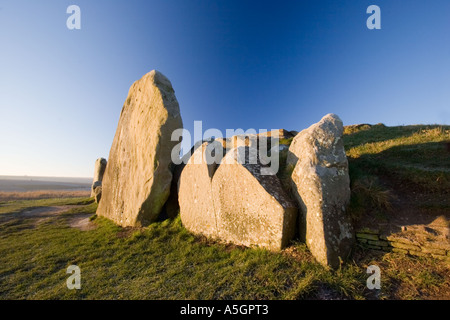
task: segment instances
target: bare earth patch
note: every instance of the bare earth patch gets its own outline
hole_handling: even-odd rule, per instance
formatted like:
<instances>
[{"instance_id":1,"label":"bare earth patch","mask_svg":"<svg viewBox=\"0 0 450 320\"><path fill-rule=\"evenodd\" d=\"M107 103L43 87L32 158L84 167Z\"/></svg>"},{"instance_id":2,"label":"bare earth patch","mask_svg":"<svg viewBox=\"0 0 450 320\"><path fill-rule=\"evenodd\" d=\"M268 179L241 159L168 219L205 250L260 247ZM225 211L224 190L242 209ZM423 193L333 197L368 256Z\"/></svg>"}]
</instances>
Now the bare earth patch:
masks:
<instances>
[{"instance_id":1,"label":"bare earth patch","mask_svg":"<svg viewBox=\"0 0 450 320\"><path fill-rule=\"evenodd\" d=\"M88 231L93 230L97 228L97 225L90 220L91 215L93 214L79 214L79 215L69 220L69 226L73 228L76 228L82 231Z\"/></svg>"},{"instance_id":2,"label":"bare earth patch","mask_svg":"<svg viewBox=\"0 0 450 320\"><path fill-rule=\"evenodd\" d=\"M29 228L34 228L45 223L54 223L65 213L70 210L81 206L69 205L63 206L49 206L27 209L20 212L9 215L0 215L0 223L6 223L14 220L18 220L21 222L26 222ZM77 228L82 231L87 231L95 229L96 225L90 221L91 214L79 213L81 214L72 215L68 221L69 226L73 228Z\"/></svg>"}]
</instances>

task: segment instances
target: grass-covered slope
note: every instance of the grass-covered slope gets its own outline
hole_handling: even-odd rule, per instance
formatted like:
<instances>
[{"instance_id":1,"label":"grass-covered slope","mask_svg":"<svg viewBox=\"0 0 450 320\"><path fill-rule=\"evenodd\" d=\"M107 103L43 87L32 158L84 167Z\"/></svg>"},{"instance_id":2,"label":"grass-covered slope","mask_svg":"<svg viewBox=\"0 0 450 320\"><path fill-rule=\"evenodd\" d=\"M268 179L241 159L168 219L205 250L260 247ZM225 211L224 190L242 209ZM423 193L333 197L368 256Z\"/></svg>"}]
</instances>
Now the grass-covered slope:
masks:
<instances>
[{"instance_id":1,"label":"grass-covered slope","mask_svg":"<svg viewBox=\"0 0 450 320\"><path fill-rule=\"evenodd\" d=\"M375 126L363 125L345 127L345 143L352 173L356 176L367 174L384 175L396 180L406 187L410 187L425 192L450 193L450 126L410 126L388 127L380 124Z\"/></svg>"},{"instance_id":2,"label":"grass-covered slope","mask_svg":"<svg viewBox=\"0 0 450 320\"><path fill-rule=\"evenodd\" d=\"M450 210L450 126L409 126L387 127L380 124L375 126L365 125L350 126L345 128L344 137L349 164L352 189L352 202L349 209L356 220L367 217L371 213L387 219L402 215L407 219L408 215L413 215L418 212L402 212L408 208L421 209L424 215L426 209L431 213L441 214L449 218Z\"/></svg>"}]
</instances>

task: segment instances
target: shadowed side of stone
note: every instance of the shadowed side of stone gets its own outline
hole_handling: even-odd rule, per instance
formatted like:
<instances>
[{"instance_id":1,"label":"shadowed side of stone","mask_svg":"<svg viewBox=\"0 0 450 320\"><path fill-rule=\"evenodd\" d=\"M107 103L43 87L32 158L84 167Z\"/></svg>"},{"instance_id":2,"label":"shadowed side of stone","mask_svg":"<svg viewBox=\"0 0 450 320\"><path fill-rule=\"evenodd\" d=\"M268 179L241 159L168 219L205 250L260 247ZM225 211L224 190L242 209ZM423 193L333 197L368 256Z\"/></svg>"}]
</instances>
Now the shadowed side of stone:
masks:
<instances>
[{"instance_id":1,"label":"shadowed side of stone","mask_svg":"<svg viewBox=\"0 0 450 320\"><path fill-rule=\"evenodd\" d=\"M302 131L295 137L289 149L287 164L294 167L291 177L292 181L293 192L301 208L299 223L300 238L305 241L311 252L321 264L335 268L339 266L341 259L345 260L351 252L354 242L353 228L346 212L346 207L350 199L350 181L348 171L348 163L345 153L343 142L343 124L339 117L333 114L327 114L321 121Z\"/></svg>"},{"instance_id":2,"label":"shadowed side of stone","mask_svg":"<svg viewBox=\"0 0 450 320\"><path fill-rule=\"evenodd\" d=\"M140 226L147 225L157 219L169 195L172 177L171 166L171 154L174 147L179 148L179 142L170 140L174 130L182 128L182 122L178 103L170 81L158 71L153 70L132 85L122 110L103 179L102 198L96 214L109 218L121 226Z\"/></svg>"}]
</instances>

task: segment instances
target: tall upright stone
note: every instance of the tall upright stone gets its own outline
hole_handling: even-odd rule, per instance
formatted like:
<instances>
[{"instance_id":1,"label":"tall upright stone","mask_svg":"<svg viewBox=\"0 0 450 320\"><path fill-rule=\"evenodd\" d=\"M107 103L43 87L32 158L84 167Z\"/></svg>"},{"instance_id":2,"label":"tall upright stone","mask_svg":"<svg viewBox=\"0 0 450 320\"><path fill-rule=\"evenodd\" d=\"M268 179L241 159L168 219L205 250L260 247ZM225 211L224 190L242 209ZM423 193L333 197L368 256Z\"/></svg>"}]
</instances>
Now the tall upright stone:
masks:
<instances>
[{"instance_id":1,"label":"tall upright stone","mask_svg":"<svg viewBox=\"0 0 450 320\"><path fill-rule=\"evenodd\" d=\"M95 190L100 187L101 189L103 177L106 168L107 162L107 160L103 158L100 158L96 160L94 170L94 174L93 183L91 187L91 197L95 197L97 198L99 194L99 190ZM101 195L101 191L100 189L100 193Z\"/></svg>"},{"instance_id":2,"label":"tall upright stone","mask_svg":"<svg viewBox=\"0 0 450 320\"><path fill-rule=\"evenodd\" d=\"M108 218L122 226L142 226L147 225L157 219L169 195L172 177L171 166L171 157L172 149L180 146L178 141L171 141L171 136L174 130L182 128L182 121L178 103L170 81L158 71L153 70L134 83L131 87L121 113L118 125L111 149L103 181L102 199L97 210L97 214Z\"/></svg>"},{"instance_id":3,"label":"tall upright stone","mask_svg":"<svg viewBox=\"0 0 450 320\"><path fill-rule=\"evenodd\" d=\"M328 114L317 123L302 131L294 138L289 150L287 164L293 169L292 176L292 189L301 209L299 223L300 237L305 241L311 252L321 264L335 268L339 266L341 259L345 260L351 252L354 242L354 236L351 222L346 212L346 207L350 199L350 182L348 170L348 165L343 142L343 123L337 115Z\"/></svg>"}]
</instances>

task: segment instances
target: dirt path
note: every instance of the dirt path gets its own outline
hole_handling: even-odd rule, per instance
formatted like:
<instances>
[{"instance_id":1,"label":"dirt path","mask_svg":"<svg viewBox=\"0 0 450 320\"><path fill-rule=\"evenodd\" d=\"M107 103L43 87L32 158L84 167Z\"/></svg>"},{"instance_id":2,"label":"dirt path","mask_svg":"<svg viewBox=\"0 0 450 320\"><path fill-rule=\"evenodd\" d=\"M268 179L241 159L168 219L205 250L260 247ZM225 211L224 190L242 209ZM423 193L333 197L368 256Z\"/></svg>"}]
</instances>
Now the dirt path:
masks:
<instances>
[{"instance_id":1,"label":"dirt path","mask_svg":"<svg viewBox=\"0 0 450 320\"><path fill-rule=\"evenodd\" d=\"M51 206L32 208L26 209L16 213L0 215L0 223L7 223L15 220L20 222L18 223L25 223L33 228L46 223L56 222L60 218L65 218L66 222L70 227L78 229L82 231L87 231L95 229L96 225L90 221L91 214L82 213L76 214L71 214L67 217L64 217L64 213L74 208L83 207L82 205L78 206L72 205L67 205L65 206Z\"/></svg>"},{"instance_id":2,"label":"dirt path","mask_svg":"<svg viewBox=\"0 0 450 320\"><path fill-rule=\"evenodd\" d=\"M69 222L69 226L73 228L76 228L82 231L88 231L96 229L97 225L90 221L90 216L91 218L92 214L80 214L75 217L70 219Z\"/></svg>"},{"instance_id":3,"label":"dirt path","mask_svg":"<svg viewBox=\"0 0 450 320\"><path fill-rule=\"evenodd\" d=\"M366 215L358 222L358 228L366 227L372 229L381 231L382 234L389 235L394 235L398 238L402 238L411 242L424 245L426 243L435 247L447 250L450 248L450 211L448 210L449 202L448 195L444 194L434 193L427 192L407 185L403 185L394 179L383 177L383 184L391 192L392 198L392 209L385 212L383 216L377 216L376 214Z\"/></svg>"}]
</instances>

